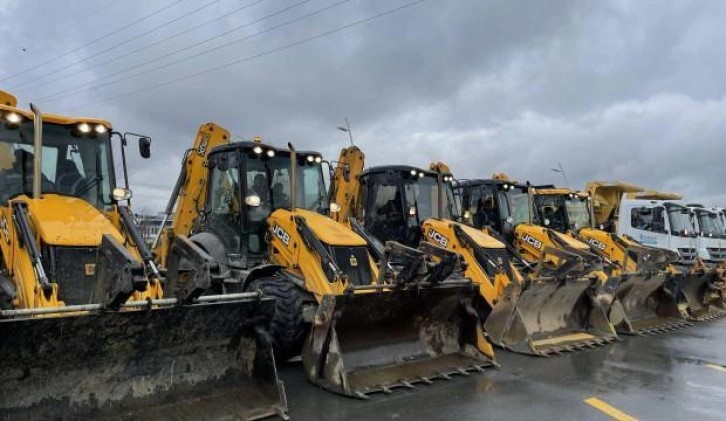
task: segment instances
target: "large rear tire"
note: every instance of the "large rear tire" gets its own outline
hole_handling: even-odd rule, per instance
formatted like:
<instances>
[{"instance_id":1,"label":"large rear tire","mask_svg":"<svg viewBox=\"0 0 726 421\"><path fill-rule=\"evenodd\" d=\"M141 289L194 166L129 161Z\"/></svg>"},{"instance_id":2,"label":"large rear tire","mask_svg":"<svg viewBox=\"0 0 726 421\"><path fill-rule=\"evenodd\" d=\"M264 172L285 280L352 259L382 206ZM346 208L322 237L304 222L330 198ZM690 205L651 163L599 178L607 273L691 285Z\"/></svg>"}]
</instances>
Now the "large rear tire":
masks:
<instances>
[{"instance_id":1,"label":"large rear tire","mask_svg":"<svg viewBox=\"0 0 726 421\"><path fill-rule=\"evenodd\" d=\"M276 298L275 309L269 329L276 361L280 363L285 362L294 357L300 355L307 331L307 326L303 319L303 294L299 287L283 277L278 276L258 278L248 286L248 290L261 290L265 296Z\"/></svg>"}]
</instances>

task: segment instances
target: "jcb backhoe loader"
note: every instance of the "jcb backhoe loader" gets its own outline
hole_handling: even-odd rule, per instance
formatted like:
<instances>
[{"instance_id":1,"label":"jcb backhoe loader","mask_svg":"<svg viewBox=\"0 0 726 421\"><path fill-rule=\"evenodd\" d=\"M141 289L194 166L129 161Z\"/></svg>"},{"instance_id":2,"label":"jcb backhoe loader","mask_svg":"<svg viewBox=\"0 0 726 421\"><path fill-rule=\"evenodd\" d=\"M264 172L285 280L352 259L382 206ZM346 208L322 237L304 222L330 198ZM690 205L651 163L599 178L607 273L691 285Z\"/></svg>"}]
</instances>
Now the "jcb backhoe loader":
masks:
<instances>
[{"instance_id":1,"label":"jcb backhoe loader","mask_svg":"<svg viewBox=\"0 0 726 421\"><path fill-rule=\"evenodd\" d=\"M280 394L269 340L261 329L272 316L273 301L251 293L232 296L208 296L190 301L165 297L160 274L138 231L128 207L131 191L116 186L112 151L114 138L120 138L123 169L126 176L125 144L132 135L113 132L109 121L44 114L31 104L31 111L19 109L13 96L0 91L0 271L0 419L96 419L118 417L158 419L242 417L257 418L284 412L284 397ZM149 157L150 139L140 138L141 156Z\"/></svg>"},{"instance_id":2,"label":"jcb backhoe loader","mask_svg":"<svg viewBox=\"0 0 726 421\"><path fill-rule=\"evenodd\" d=\"M259 290L277 300L270 330L278 362L301 354L308 380L331 391L363 399L367 394L439 379L493 365L493 354L470 304L475 291L469 280L452 280L456 263L455 254L438 250L446 264L425 266L421 252L393 243L385 244L382 264L376 267L361 236L326 216L337 205L328 201L323 179L321 154L271 146L257 138L252 142L229 142L230 132L212 123L201 125L193 147L188 151L175 189L167 207L167 215L175 214L172 227L163 231L155 249L167 274L167 285L174 285L182 297L200 290L228 293ZM384 261L404 259L403 268L393 275Z\"/></svg>"},{"instance_id":3,"label":"jcb backhoe loader","mask_svg":"<svg viewBox=\"0 0 726 421\"><path fill-rule=\"evenodd\" d=\"M652 333L665 332L690 325L687 320L688 316L687 306L680 287L682 278L679 274L668 270L669 266L678 261L678 254L668 250L642 246L633 241L593 227L591 199L588 194L575 192L569 189L547 186L534 189L535 220L543 226L557 232L556 237L571 240L568 247L582 254L591 253L601 258L601 267L607 276L620 278L615 294L617 299L611 308L610 320L621 333ZM617 312L623 312L625 317L617 318Z\"/></svg>"},{"instance_id":4,"label":"jcb backhoe loader","mask_svg":"<svg viewBox=\"0 0 726 421\"><path fill-rule=\"evenodd\" d=\"M341 201L340 219L362 227L380 242L399 241L411 247L428 244L437 246L460 254L466 263L465 275L477 285L479 293L476 307L490 341L514 351L537 355L543 355L579 349L609 342L615 339L616 335L601 308L586 296L590 281L576 283L569 279L558 280L526 277L530 266L496 237L458 221L458 207L454 199L451 185L453 178L449 170L439 163L432 171L408 166L386 166L370 168L362 172L364 155L356 146L342 149L334 174L334 196Z\"/></svg>"},{"instance_id":5,"label":"jcb backhoe loader","mask_svg":"<svg viewBox=\"0 0 726 421\"><path fill-rule=\"evenodd\" d=\"M668 271L676 279L686 301L690 319L705 320L726 316L723 310L726 293L726 284L723 277L723 263L714 262L709 264L698 257L698 231L693 223L693 215L683 203L679 203L681 196L673 193L661 192L622 182L593 181L587 184L586 190L592 199L593 217L594 223L605 231L627 242L636 242L650 248L670 249L679 259L668 264Z\"/></svg>"}]
</instances>

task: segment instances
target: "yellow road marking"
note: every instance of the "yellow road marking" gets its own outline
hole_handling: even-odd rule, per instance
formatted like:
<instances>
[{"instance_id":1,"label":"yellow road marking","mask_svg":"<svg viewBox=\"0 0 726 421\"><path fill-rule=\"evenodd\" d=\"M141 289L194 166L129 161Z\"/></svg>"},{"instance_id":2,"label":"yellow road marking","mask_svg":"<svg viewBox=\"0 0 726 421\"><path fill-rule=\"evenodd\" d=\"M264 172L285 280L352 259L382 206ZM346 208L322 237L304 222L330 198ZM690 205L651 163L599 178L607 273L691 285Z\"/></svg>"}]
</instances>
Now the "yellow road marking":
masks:
<instances>
[{"instance_id":1,"label":"yellow road marking","mask_svg":"<svg viewBox=\"0 0 726 421\"><path fill-rule=\"evenodd\" d=\"M618 421L637 421L637 419L623 412L603 401L595 397L591 397L583 401L593 407L610 416L614 419Z\"/></svg>"},{"instance_id":2,"label":"yellow road marking","mask_svg":"<svg viewBox=\"0 0 726 421\"><path fill-rule=\"evenodd\" d=\"M715 370L726 372L726 367L720 365L714 364L705 364L705 366Z\"/></svg>"}]
</instances>

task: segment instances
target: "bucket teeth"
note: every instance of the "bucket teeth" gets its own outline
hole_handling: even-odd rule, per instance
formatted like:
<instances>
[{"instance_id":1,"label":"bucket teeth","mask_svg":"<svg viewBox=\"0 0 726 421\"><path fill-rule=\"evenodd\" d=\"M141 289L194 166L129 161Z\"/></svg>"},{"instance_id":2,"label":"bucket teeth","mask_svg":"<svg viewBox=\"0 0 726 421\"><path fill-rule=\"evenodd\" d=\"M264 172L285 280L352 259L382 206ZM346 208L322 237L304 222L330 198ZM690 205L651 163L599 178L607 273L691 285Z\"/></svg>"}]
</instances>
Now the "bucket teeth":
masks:
<instances>
[{"instance_id":1,"label":"bucket teeth","mask_svg":"<svg viewBox=\"0 0 726 421\"><path fill-rule=\"evenodd\" d=\"M416 387L413 384L408 381L402 381L402 385L407 388L409 389L413 389Z\"/></svg>"}]
</instances>

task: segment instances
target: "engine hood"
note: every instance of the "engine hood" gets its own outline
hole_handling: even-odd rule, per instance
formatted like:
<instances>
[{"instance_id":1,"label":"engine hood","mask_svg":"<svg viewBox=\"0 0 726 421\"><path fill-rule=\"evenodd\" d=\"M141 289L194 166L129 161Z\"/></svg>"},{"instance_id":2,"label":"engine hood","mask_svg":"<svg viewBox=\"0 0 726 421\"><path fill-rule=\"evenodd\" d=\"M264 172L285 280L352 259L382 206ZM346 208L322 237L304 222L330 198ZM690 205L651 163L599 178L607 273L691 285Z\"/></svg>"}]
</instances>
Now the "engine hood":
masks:
<instances>
[{"instance_id":1,"label":"engine hood","mask_svg":"<svg viewBox=\"0 0 726 421\"><path fill-rule=\"evenodd\" d=\"M296 209L296 214L300 216L304 217L309 227L322 242L332 246L366 246L365 240L343 224L339 223L328 217L317 213L302 209Z\"/></svg>"},{"instance_id":2,"label":"engine hood","mask_svg":"<svg viewBox=\"0 0 726 421\"><path fill-rule=\"evenodd\" d=\"M50 245L63 246L78 246L99 247L103 234L110 234L120 243L125 242L119 231L103 213L82 199L52 194L44 194L42 198L37 200L22 196L21 199L28 203L31 222L43 242Z\"/></svg>"}]
</instances>

